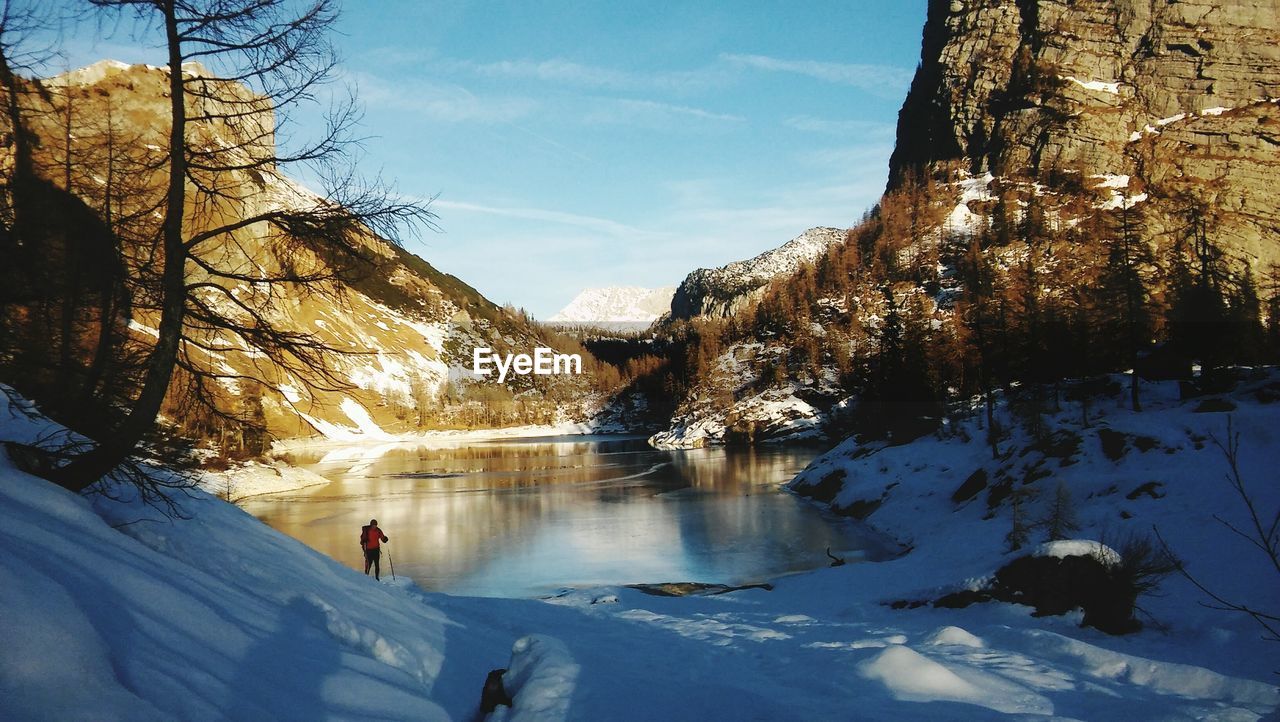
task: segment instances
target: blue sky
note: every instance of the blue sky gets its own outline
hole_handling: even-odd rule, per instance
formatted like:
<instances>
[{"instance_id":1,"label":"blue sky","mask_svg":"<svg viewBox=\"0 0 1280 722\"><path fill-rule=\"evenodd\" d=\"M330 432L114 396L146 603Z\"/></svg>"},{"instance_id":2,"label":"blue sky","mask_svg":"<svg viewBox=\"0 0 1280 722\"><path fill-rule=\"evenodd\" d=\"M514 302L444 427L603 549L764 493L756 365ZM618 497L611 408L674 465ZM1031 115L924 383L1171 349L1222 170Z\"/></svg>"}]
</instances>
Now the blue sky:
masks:
<instances>
[{"instance_id":1,"label":"blue sky","mask_svg":"<svg viewBox=\"0 0 1280 722\"><path fill-rule=\"evenodd\" d=\"M365 173L380 172L405 195L433 198L442 233L427 232L406 246L443 270L458 276L498 303L512 302L545 319L585 287L612 285L673 286L693 269L750 257L817 225L849 226L876 200L885 182L895 120L918 58L926 0L874 0L811 2L447 2L386 0L347 3L335 40L343 60L341 80L356 86L364 109ZM163 53L121 35L93 43L91 24L67 48L73 64L109 56L131 62L163 63Z\"/></svg>"}]
</instances>

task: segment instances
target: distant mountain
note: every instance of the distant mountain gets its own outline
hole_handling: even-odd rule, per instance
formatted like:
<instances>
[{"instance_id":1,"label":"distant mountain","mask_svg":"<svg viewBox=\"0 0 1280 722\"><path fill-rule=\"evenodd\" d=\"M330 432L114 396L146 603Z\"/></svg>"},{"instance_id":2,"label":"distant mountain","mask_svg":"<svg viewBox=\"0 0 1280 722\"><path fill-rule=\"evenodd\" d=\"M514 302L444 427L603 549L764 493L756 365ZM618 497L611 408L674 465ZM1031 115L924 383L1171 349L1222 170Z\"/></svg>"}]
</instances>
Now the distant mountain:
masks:
<instances>
[{"instance_id":1,"label":"distant mountain","mask_svg":"<svg viewBox=\"0 0 1280 722\"><path fill-rule=\"evenodd\" d=\"M846 230L827 227L814 227L779 247L745 260L733 262L715 269L698 269L689 274L676 290L671 302L671 318L686 319L698 316L729 316L758 296L758 292L774 278L794 273L802 264L815 260L826 252L831 245L844 241Z\"/></svg>"},{"instance_id":2,"label":"distant mountain","mask_svg":"<svg viewBox=\"0 0 1280 722\"><path fill-rule=\"evenodd\" d=\"M671 286L652 289L630 286L617 287L591 288L583 290L566 306L546 321L558 325L587 325L619 330L644 328L668 311L675 288Z\"/></svg>"}]
</instances>

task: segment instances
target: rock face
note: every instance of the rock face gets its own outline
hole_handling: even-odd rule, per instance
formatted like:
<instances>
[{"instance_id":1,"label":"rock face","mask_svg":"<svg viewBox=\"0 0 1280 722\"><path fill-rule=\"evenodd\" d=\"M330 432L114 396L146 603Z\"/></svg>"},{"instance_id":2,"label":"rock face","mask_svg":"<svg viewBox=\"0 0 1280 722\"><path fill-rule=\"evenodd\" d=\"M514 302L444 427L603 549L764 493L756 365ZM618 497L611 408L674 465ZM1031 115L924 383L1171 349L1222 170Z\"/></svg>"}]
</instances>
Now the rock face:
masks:
<instances>
[{"instance_id":1,"label":"rock face","mask_svg":"<svg viewBox=\"0 0 1280 722\"><path fill-rule=\"evenodd\" d=\"M676 290L671 302L671 319L686 319L698 316L727 317L746 305L774 278L794 273L803 263L815 260L833 244L844 240L846 230L826 227L815 227L779 247L746 260L733 262L715 269L698 269L689 274Z\"/></svg>"},{"instance_id":2,"label":"rock face","mask_svg":"<svg viewBox=\"0 0 1280 722\"><path fill-rule=\"evenodd\" d=\"M890 188L899 185L908 174L944 162L958 162L973 174L1022 175L1051 184L1078 173L1128 175L1138 184L1132 192L1147 192L1156 236L1177 234L1180 214L1193 199L1210 208L1219 241L1250 260L1280 261L1274 230L1280 226L1280 207L1267 185L1277 177L1280 147L1280 5L1273 0L1153 2L1146 0L931 0L924 32L921 65L899 117L897 145L890 164Z\"/></svg>"}]
</instances>

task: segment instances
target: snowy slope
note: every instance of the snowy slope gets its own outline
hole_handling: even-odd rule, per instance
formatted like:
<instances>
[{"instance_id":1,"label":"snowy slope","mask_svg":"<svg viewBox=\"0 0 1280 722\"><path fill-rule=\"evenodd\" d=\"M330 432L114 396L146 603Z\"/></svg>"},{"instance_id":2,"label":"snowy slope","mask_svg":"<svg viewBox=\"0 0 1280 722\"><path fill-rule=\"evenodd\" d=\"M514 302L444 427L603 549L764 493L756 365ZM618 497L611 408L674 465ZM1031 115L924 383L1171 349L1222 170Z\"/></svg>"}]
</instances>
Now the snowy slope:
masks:
<instances>
[{"instance_id":1,"label":"snowy slope","mask_svg":"<svg viewBox=\"0 0 1280 722\"><path fill-rule=\"evenodd\" d=\"M1280 697L1265 652L1247 626L1200 608L1177 587L1162 608L1171 630L1117 638L1077 627L1078 617L1032 618L1023 606L991 604L965 609L893 610L879 603L991 562L981 538L958 569L939 563L966 556L967 542L942 537L895 561L847 566L777 579L774 588L707 597L659 598L630 589L569 590L549 600L472 599L430 594L400 582L379 584L277 533L235 508L198 492L181 502L190 520L166 519L134 501L77 497L18 470L0 453L0 543L19 552L0 555L0 720L177 720L474 719L482 682L490 669L503 668L516 705L489 717L504 720L742 720L1191 719L1252 720L1276 710ZM0 438L30 443L56 429L48 422L0 400ZM950 511L922 518L913 529L947 522Z\"/></svg>"},{"instance_id":2,"label":"snowy slope","mask_svg":"<svg viewBox=\"0 0 1280 722\"><path fill-rule=\"evenodd\" d=\"M1280 586L1269 560L1223 524L1250 530L1246 506L1228 484L1229 465L1217 442L1228 443L1228 424L1240 436L1240 473L1265 521L1280 515L1280 488L1275 482L1274 456L1280 441L1280 371L1243 371L1248 379L1231 395L1180 400L1176 382L1144 384L1143 413L1128 410L1127 378L1116 377L1115 395L1092 400L1090 425L1084 427L1079 403L1069 403L1045 416L1047 440L1036 442L1002 400L997 406L997 422L1010 431L999 443L1000 458L992 459L980 407L966 418L952 419L948 430L897 446L861 445L851 438L810 464L791 484L792 488L863 518L910 550L903 564L920 570L911 599L937 599L943 592L973 587L1003 563L1027 550L1011 551L1006 536L1013 527L1013 493L1020 497L1020 511L1030 526L1030 547L1047 538L1042 523L1060 486L1070 495L1082 536L1118 545L1132 535L1152 537L1157 530L1196 578L1224 597L1262 609L1280 610ZM1164 642L1181 646L1182 659L1204 662L1214 658L1230 669L1268 671L1278 667L1275 644L1261 641L1260 627L1245 617L1205 608L1206 596L1176 574L1165 581L1163 594L1138 601L1155 625L1167 625ZM962 484L980 474L983 481L960 494Z\"/></svg>"},{"instance_id":3,"label":"snowy slope","mask_svg":"<svg viewBox=\"0 0 1280 722\"><path fill-rule=\"evenodd\" d=\"M632 286L589 288L582 291L567 305L548 319L548 323L570 325L607 325L626 324L646 326L668 311L675 287L671 286L652 289Z\"/></svg>"}]
</instances>

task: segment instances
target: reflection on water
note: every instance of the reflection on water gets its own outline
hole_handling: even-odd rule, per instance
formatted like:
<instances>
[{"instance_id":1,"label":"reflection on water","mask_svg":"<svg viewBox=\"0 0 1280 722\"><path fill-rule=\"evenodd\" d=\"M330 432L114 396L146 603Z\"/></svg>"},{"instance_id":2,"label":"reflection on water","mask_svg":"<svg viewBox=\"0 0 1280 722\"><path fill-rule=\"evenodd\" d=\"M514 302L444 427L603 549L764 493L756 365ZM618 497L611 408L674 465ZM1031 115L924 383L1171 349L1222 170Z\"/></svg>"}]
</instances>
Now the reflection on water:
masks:
<instances>
[{"instance_id":1,"label":"reflection on water","mask_svg":"<svg viewBox=\"0 0 1280 722\"><path fill-rule=\"evenodd\" d=\"M425 588L459 594L495 596L538 596L569 586L675 581L739 584L826 564L825 547L854 557L865 544L850 523L839 520L779 489L814 457L818 450L793 448L654 450L641 440L599 436L490 441L448 448L395 445L338 450L290 459L333 480L329 485L248 501L245 508L270 525L355 568L363 568L358 539L361 526L376 517L391 541L387 546L398 575L409 576ZM384 575L390 571L384 551Z\"/></svg>"}]
</instances>

